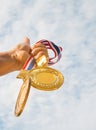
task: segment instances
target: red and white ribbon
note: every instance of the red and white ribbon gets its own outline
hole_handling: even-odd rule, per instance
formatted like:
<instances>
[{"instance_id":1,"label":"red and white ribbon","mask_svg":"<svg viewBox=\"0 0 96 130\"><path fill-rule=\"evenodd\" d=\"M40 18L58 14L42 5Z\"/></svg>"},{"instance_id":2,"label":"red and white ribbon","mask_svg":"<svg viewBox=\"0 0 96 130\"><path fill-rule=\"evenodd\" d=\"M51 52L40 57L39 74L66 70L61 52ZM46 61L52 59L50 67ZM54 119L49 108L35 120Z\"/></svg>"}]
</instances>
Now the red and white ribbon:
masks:
<instances>
[{"instance_id":1,"label":"red and white ribbon","mask_svg":"<svg viewBox=\"0 0 96 130\"><path fill-rule=\"evenodd\" d=\"M54 53L54 56L53 57L49 57L49 60L48 65L52 65L58 62L60 59L62 55L61 56L62 47L59 47L51 41L45 40L41 40L36 43L39 43L40 42L45 45L47 49L51 49ZM22 69L27 70L28 70L32 69L35 63L35 60L32 56L32 54L27 60L24 65Z\"/></svg>"}]
</instances>

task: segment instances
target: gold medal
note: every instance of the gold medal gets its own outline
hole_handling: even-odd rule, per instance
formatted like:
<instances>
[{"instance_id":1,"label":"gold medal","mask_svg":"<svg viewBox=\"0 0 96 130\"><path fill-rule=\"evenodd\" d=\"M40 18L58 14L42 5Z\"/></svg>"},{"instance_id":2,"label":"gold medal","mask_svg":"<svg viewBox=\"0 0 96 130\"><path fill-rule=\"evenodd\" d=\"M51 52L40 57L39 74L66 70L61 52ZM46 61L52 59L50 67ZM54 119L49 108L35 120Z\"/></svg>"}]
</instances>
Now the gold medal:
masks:
<instances>
[{"instance_id":1,"label":"gold medal","mask_svg":"<svg viewBox=\"0 0 96 130\"><path fill-rule=\"evenodd\" d=\"M21 70L17 77L18 78L22 78L23 80L23 85L22 85L17 99L15 108L15 112L14 112L16 116L19 116L22 112L24 108L27 101L30 90L30 86L31 86L37 89L46 91L50 91L55 90L59 88L60 88L64 81L64 77L63 77L62 73L61 73L58 71L54 69L47 66L47 60L45 56L43 56L41 57L35 61L35 68L34 68L30 70Z\"/></svg>"}]
</instances>

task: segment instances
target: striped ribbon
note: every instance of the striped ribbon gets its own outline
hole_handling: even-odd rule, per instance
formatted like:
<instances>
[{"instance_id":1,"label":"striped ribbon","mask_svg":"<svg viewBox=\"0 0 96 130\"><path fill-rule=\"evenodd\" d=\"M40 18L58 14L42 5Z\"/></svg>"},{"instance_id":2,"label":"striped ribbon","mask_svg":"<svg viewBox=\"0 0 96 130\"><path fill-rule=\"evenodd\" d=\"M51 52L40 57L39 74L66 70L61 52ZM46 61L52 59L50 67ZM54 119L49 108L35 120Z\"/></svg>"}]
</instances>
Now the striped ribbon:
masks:
<instances>
[{"instance_id":1,"label":"striped ribbon","mask_svg":"<svg viewBox=\"0 0 96 130\"><path fill-rule=\"evenodd\" d=\"M41 43L46 46L47 49L51 49L54 53L54 56L53 57L49 57L49 61L48 64L49 66L54 64L58 62L60 59L62 55L61 56L62 47L59 47L51 41L45 40L41 40L36 43L42 42ZM32 69L35 63L35 60L32 56L32 54L27 60L24 65L22 69L27 70L28 70Z\"/></svg>"}]
</instances>

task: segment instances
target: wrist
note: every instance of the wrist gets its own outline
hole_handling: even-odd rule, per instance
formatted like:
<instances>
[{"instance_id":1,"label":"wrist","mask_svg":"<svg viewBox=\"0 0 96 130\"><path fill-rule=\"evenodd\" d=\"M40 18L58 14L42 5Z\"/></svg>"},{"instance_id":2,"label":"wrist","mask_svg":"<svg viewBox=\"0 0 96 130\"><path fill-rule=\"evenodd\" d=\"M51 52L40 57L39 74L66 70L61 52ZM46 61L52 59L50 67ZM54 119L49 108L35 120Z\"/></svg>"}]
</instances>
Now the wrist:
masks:
<instances>
[{"instance_id":1,"label":"wrist","mask_svg":"<svg viewBox=\"0 0 96 130\"><path fill-rule=\"evenodd\" d=\"M8 73L13 71L17 70L16 61L14 57L13 59L13 52L11 51L7 51L9 52L1 52L0 55L0 76Z\"/></svg>"},{"instance_id":2,"label":"wrist","mask_svg":"<svg viewBox=\"0 0 96 130\"><path fill-rule=\"evenodd\" d=\"M17 56L14 50L12 50L8 52L9 54L12 67L12 71L16 71L19 70L20 66L19 68L19 63L16 57L17 57Z\"/></svg>"}]
</instances>

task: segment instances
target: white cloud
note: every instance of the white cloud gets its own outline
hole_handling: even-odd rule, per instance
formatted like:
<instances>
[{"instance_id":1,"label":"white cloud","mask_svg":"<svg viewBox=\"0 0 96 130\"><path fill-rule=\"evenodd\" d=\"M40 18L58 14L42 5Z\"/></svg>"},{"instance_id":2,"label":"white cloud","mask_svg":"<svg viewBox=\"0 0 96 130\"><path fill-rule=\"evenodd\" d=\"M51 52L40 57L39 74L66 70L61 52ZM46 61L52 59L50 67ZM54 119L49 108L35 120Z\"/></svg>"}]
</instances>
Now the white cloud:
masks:
<instances>
[{"instance_id":1,"label":"white cloud","mask_svg":"<svg viewBox=\"0 0 96 130\"><path fill-rule=\"evenodd\" d=\"M45 92L41 91L31 88L30 94L26 106L22 115L18 118L14 116L14 109L17 96L20 88L22 81L15 78L18 72L9 74L0 78L0 94L1 98L0 103L0 129L5 130L7 129L12 130L21 130L21 129L25 130L30 129L39 130L54 130L52 129L59 130L95 130L96 128L96 124L95 122L96 118L96 114L95 110L96 108L96 104L94 100L96 97L96 63L96 45L95 41L96 36L95 19L96 19L95 14L96 10L95 6L96 4L95 0L89 0L75 1L67 0L69 1L61 0L57 0L53 1L49 0L48 1L42 0L35 1L31 0L15 0L17 1L9 0L1 0L0 3L0 51L8 50L13 47L18 43L22 41L23 37L27 36L31 39L31 44L43 38L50 40L63 47L62 59L56 65L52 66L64 74L65 79L64 84L59 90L51 92Z\"/></svg>"}]
</instances>

